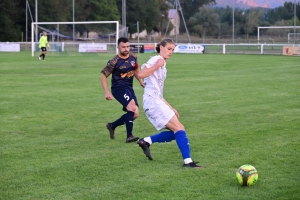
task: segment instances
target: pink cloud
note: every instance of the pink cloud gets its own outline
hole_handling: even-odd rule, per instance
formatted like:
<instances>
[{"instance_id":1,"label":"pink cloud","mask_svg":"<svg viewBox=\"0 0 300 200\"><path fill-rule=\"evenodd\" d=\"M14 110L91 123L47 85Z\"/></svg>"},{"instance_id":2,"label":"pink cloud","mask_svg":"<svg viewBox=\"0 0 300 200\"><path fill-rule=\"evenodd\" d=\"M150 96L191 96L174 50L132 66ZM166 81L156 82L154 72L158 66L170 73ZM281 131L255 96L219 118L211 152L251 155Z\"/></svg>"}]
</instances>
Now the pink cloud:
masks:
<instances>
[{"instance_id":1,"label":"pink cloud","mask_svg":"<svg viewBox=\"0 0 300 200\"><path fill-rule=\"evenodd\" d=\"M237 3L242 3L252 7L260 7L267 8L271 8L271 6L267 4L258 4L253 0L237 0Z\"/></svg>"}]
</instances>

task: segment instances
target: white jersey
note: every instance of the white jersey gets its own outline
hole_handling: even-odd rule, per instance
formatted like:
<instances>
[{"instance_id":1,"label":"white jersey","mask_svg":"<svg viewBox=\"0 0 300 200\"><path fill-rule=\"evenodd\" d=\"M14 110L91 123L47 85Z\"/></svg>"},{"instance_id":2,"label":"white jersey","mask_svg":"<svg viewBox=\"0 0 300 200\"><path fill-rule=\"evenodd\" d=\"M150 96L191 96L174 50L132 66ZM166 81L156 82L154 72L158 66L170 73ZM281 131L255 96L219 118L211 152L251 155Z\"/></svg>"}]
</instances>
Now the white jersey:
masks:
<instances>
[{"instance_id":1,"label":"white jersey","mask_svg":"<svg viewBox=\"0 0 300 200\"><path fill-rule=\"evenodd\" d=\"M164 62L164 65L156 70L154 73L144 79L145 85L143 99L143 108L146 115L148 119L154 126L158 130L165 128L167 124L175 114L173 110L164 102L163 95L164 82L166 78L167 69L166 68L166 62ZM156 64L159 59L164 59L159 55L151 57L148 62L142 65L142 70L144 67L151 68Z\"/></svg>"},{"instance_id":2,"label":"white jersey","mask_svg":"<svg viewBox=\"0 0 300 200\"><path fill-rule=\"evenodd\" d=\"M144 90L144 94L150 95L151 96L155 96L161 98L163 98L163 94L164 82L166 78L167 69L166 68L166 61L163 66L159 68L152 74L144 79L145 86ZM163 59L160 55L156 55L149 59L147 63L143 64L141 68L143 69L145 67L150 68L154 66L157 62L159 59Z\"/></svg>"}]
</instances>

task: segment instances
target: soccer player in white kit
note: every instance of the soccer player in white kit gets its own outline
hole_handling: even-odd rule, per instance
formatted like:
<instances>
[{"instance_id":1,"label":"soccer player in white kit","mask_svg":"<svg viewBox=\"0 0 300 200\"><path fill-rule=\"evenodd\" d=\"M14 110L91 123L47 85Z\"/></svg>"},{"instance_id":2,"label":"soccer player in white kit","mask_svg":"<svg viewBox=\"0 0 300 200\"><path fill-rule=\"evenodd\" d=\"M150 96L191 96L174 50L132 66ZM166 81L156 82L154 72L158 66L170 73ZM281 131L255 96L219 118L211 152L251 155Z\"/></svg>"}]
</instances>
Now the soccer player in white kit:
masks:
<instances>
[{"instance_id":1,"label":"soccer player in white kit","mask_svg":"<svg viewBox=\"0 0 300 200\"><path fill-rule=\"evenodd\" d=\"M143 78L145 83L143 98L143 108L146 115L149 120L154 126L158 131L165 128L169 130L167 130L138 140L137 143L142 149L144 153L149 160L152 160L152 157L150 153L150 145L157 142L170 142L175 139L178 147L181 152L184 162L183 167L202 168L202 166L197 165L197 162L192 161L190 154L190 147L188 139L186 135L185 129L183 125L178 121L179 113L164 99L163 94L164 82L166 78L167 69L166 68L166 60L171 57L175 47L175 44L173 40L165 38L157 45L156 49L159 54L149 59L147 63L144 64L140 67L142 68L138 76L139 79Z\"/></svg>"}]
</instances>

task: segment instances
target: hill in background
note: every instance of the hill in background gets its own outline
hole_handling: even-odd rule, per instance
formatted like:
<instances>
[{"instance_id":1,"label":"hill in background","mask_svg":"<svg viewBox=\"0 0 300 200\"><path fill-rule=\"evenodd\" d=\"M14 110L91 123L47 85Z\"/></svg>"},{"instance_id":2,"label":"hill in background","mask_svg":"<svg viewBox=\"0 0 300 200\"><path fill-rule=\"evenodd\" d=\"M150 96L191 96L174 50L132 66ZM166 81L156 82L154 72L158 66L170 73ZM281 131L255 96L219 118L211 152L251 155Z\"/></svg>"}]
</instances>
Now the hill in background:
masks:
<instances>
[{"instance_id":1,"label":"hill in background","mask_svg":"<svg viewBox=\"0 0 300 200\"><path fill-rule=\"evenodd\" d=\"M284 2L289 1L289 0L234 0L235 2L234 6L238 8L245 9L247 9L256 7L267 8L274 8L285 5L284 4ZM233 5L233 1L231 0L216 0L217 5L215 6L220 7L225 7L227 6L232 7ZM290 0L291 1L293 0Z\"/></svg>"}]
</instances>

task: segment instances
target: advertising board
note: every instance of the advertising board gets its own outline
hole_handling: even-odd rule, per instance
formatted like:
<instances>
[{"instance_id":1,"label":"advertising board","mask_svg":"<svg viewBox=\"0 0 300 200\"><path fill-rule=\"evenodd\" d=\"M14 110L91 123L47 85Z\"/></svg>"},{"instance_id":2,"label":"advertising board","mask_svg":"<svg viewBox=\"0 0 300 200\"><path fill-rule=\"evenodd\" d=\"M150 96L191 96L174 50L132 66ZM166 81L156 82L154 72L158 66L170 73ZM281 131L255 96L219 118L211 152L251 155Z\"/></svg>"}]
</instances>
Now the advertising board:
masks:
<instances>
[{"instance_id":1,"label":"advertising board","mask_svg":"<svg viewBox=\"0 0 300 200\"><path fill-rule=\"evenodd\" d=\"M300 46L283 46L283 55L298 56L300 56Z\"/></svg>"},{"instance_id":2,"label":"advertising board","mask_svg":"<svg viewBox=\"0 0 300 200\"><path fill-rule=\"evenodd\" d=\"M78 51L81 52L107 52L107 46L106 44L92 43L82 43L84 44L79 44L79 48Z\"/></svg>"},{"instance_id":3,"label":"advertising board","mask_svg":"<svg viewBox=\"0 0 300 200\"><path fill-rule=\"evenodd\" d=\"M176 46L174 50L174 53L196 53L203 54L205 51L205 46L198 44L180 44Z\"/></svg>"}]
</instances>

